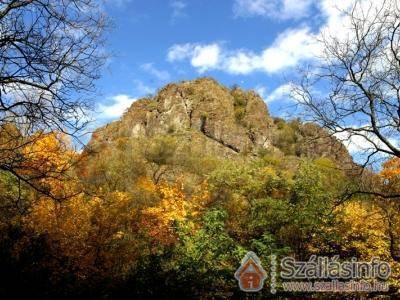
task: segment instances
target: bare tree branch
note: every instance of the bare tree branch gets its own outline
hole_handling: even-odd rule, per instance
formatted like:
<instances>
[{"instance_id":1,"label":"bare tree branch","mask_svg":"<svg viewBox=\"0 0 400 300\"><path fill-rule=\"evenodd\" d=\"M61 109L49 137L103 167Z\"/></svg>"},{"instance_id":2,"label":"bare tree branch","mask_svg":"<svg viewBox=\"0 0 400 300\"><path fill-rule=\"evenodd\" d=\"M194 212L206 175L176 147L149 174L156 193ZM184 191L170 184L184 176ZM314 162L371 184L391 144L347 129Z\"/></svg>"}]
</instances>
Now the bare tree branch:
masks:
<instances>
[{"instance_id":1,"label":"bare tree branch","mask_svg":"<svg viewBox=\"0 0 400 300\"><path fill-rule=\"evenodd\" d=\"M94 81L99 78L101 68L106 58L103 47L104 41L104 32L107 27L107 20L97 0L2 0L0 4L0 169L15 176L18 180L40 191L45 192L37 183L37 178L28 176L20 171L30 164L20 150L28 145L36 142L41 135L53 131L60 132L75 139L79 139L79 133L88 122L87 113L91 108L91 97L95 89ZM63 175L59 174L40 174L41 177Z\"/></svg>"},{"instance_id":2,"label":"bare tree branch","mask_svg":"<svg viewBox=\"0 0 400 300\"><path fill-rule=\"evenodd\" d=\"M339 35L324 31L318 39L323 53L317 63L303 72L303 76L299 82L293 85L293 93L299 104L303 106L306 119L318 123L337 137L361 142L367 160L372 156L386 155L400 157L400 11L396 1L386 1L358 0L350 10L343 12L343 19L349 21L350 27L347 32Z\"/></svg>"}]
</instances>

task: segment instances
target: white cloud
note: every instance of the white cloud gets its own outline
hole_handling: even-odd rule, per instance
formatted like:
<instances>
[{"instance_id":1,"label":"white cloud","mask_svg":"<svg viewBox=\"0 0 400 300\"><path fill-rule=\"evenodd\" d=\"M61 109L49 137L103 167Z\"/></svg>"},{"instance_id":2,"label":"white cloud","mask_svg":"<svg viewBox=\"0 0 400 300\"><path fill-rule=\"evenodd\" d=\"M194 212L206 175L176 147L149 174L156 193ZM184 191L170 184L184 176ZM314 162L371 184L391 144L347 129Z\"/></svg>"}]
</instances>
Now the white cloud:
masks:
<instances>
[{"instance_id":1,"label":"white cloud","mask_svg":"<svg viewBox=\"0 0 400 300\"><path fill-rule=\"evenodd\" d=\"M149 94L152 94L155 90L155 89L143 83L142 81L138 80L134 80L134 90L135 94L139 96L140 97L145 96Z\"/></svg>"},{"instance_id":2,"label":"white cloud","mask_svg":"<svg viewBox=\"0 0 400 300\"><path fill-rule=\"evenodd\" d=\"M266 87L262 86L257 86L253 89L257 92L259 96L265 100L267 96L267 91Z\"/></svg>"},{"instance_id":3,"label":"white cloud","mask_svg":"<svg viewBox=\"0 0 400 300\"><path fill-rule=\"evenodd\" d=\"M170 75L168 71L162 70L159 69L155 67L153 63L146 63L141 65L141 69L152 75L158 79L159 80L163 81L167 81L170 79Z\"/></svg>"},{"instance_id":4,"label":"white cloud","mask_svg":"<svg viewBox=\"0 0 400 300\"><path fill-rule=\"evenodd\" d=\"M235 50L225 49L220 43L216 42L209 44L181 44L173 45L169 50L167 54L167 60L171 62L178 61L189 60L192 66L196 68L199 72L203 72L207 70L222 70L232 74L247 74L256 71L262 71L268 73L274 73L293 66L297 65L300 61L308 59L316 55L319 50L314 39L313 35L308 28L302 28L288 30L280 34L273 44L257 54L251 51L243 49Z\"/></svg>"},{"instance_id":5,"label":"white cloud","mask_svg":"<svg viewBox=\"0 0 400 300\"><path fill-rule=\"evenodd\" d=\"M181 61L191 56L193 52L194 44L188 43L184 44L176 44L169 48L168 51L167 57L167 61L172 62L177 61Z\"/></svg>"},{"instance_id":6,"label":"white cloud","mask_svg":"<svg viewBox=\"0 0 400 300\"><path fill-rule=\"evenodd\" d=\"M269 92L265 86L259 85L254 88L254 89L260 96L260 97L264 99L264 101L268 103L281 100L282 101L291 101L292 99L291 93L292 89L292 85L289 83L285 84L283 84L279 86L270 92Z\"/></svg>"},{"instance_id":7,"label":"white cloud","mask_svg":"<svg viewBox=\"0 0 400 300\"><path fill-rule=\"evenodd\" d=\"M138 96L134 96L127 94L122 94L124 93L114 95L107 98L105 103L100 103L96 109L99 113L96 117L97 120L114 119L118 118L131 106L133 102L142 97L154 92L154 88L148 86L139 80L134 80L133 94Z\"/></svg>"},{"instance_id":8,"label":"white cloud","mask_svg":"<svg viewBox=\"0 0 400 300\"><path fill-rule=\"evenodd\" d=\"M372 149L373 145L369 142L364 137L355 135L351 136L350 137L347 133L343 132L343 133L334 134L345 146L349 152L349 153L354 155L354 154Z\"/></svg>"},{"instance_id":9,"label":"white cloud","mask_svg":"<svg viewBox=\"0 0 400 300\"><path fill-rule=\"evenodd\" d=\"M196 68L200 68L198 69L202 72L208 69L212 69L217 67L219 62L220 55L221 49L220 51L220 46L218 44L214 43L215 44L205 45L198 45L194 47L193 54L191 58L191 64Z\"/></svg>"},{"instance_id":10,"label":"white cloud","mask_svg":"<svg viewBox=\"0 0 400 300\"><path fill-rule=\"evenodd\" d=\"M187 43L185 44L178 44L174 45L168 50L167 57L167 61L171 62L184 60L189 59L192 66L198 69L199 72L203 72L210 69L218 69L220 61L221 47L218 43L204 44L206 45L191 43Z\"/></svg>"},{"instance_id":11,"label":"white cloud","mask_svg":"<svg viewBox=\"0 0 400 300\"><path fill-rule=\"evenodd\" d=\"M299 19L308 16L310 12L313 2L313 0L235 0L233 6L233 12L236 17L246 17L261 16L276 19L286 20L289 19Z\"/></svg>"},{"instance_id":12,"label":"white cloud","mask_svg":"<svg viewBox=\"0 0 400 300\"><path fill-rule=\"evenodd\" d=\"M234 2L233 9L234 14L236 17L240 17L261 16L266 15L270 10L273 5L271 1L265 0L235 0Z\"/></svg>"},{"instance_id":13,"label":"white cloud","mask_svg":"<svg viewBox=\"0 0 400 300\"><path fill-rule=\"evenodd\" d=\"M347 23L346 18L343 13L343 11L349 8L354 5L355 0L324 0L319 2L319 8L321 12L326 19L326 23L324 25L321 30L330 29L334 29L343 28L345 23ZM336 33L337 34L341 33L338 30ZM379 0L374 0L377 1Z\"/></svg>"},{"instance_id":14,"label":"white cloud","mask_svg":"<svg viewBox=\"0 0 400 300\"><path fill-rule=\"evenodd\" d=\"M176 44L169 48L166 59L170 62L187 61L200 72L211 70L220 70L232 74L247 74L258 71L273 74L298 65L303 62L316 59L322 54L323 48L321 44L317 42L317 37L322 33L329 33L337 37L349 38L349 19L343 14L343 10L349 9L355 0L279 0L235 0L234 9L237 16L247 14L248 16L259 15L279 14L284 19L286 15L294 17L307 15L312 5L319 9L318 17L322 17L323 22L319 29L311 30L311 24L303 23L300 27L287 29L279 34L273 43L267 47L257 52L247 49L228 49L219 42ZM374 5L383 0L375 0Z\"/></svg>"},{"instance_id":15,"label":"white cloud","mask_svg":"<svg viewBox=\"0 0 400 300\"><path fill-rule=\"evenodd\" d=\"M383 16L388 11L394 11L398 10L399 1L375 0L362 0L358 1L354 0L323 0L318 3L319 10L325 19L325 24L320 29L320 33L326 36L337 39L340 42L351 41L356 38L354 29L354 25L351 21L351 17L344 12L352 10L351 14L353 14L355 19L360 18L366 20L365 29L370 26L376 29L376 23L374 24L377 15ZM385 16L385 18L390 18L390 16Z\"/></svg>"},{"instance_id":16,"label":"white cloud","mask_svg":"<svg viewBox=\"0 0 400 300\"><path fill-rule=\"evenodd\" d=\"M174 23L180 18L185 17L186 15L184 11L187 6L187 3L181 0L174 0L170 1L169 5L171 8L172 9L171 22Z\"/></svg>"},{"instance_id":17,"label":"white cloud","mask_svg":"<svg viewBox=\"0 0 400 300\"><path fill-rule=\"evenodd\" d=\"M308 16L310 14L310 10L312 6L313 1L311 0L284 0L283 3L283 9L280 13L284 19L288 19L292 18L295 19Z\"/></svg>"},{"instance_id":18,"label":"white cloud","mask_svg":"<svg viewBox=\"0 0 400 300\"><path fill-rule=\"evenodd\" d=\"M261 60L260 56L253 53L249 51L243 50L239 50L226 57L224 64L224 68L226 68L226 71L233 74L247 74L261 67Z\"/></svg>"},{"instance_id":19,"label":"white cloud","mask_svg":"<svg viewBox=\"0 0 400 300\"><path fill-rule=\"evenodd\" d=\"M119 94L109 98L108 100L111 100L112 103L109 105L100 104L98 109L100 113L100 119L104 119L117 118L121 116L131 105L131 104L138 99L134 98L133 98L128 95L124 94Z\"/></svg>"},{"instance_id":20,"label":"white cloud","mask_svg":"<svg viewBox=\"0 0 400 300\"><path fill-rule=\"evenodd\" d=\"M278 87L265 97L264 98L266 102L272 102L278 100L285 100L290 99L290 93L292 88L290 84L284 84Z\"/></svg>"},{"instance_id":21,"label":"white cloud","mask_svg":"<svg viewBox=\"0 0 400 300\"><path fill-rule=\"evenodd\" d=\"M380 148L386 150L390 151L390 149L375 135L369 132L363 131L358 132L358 134L347 131L342 131L344 132L335 133L334 136L343 143L351 154L356 154L362 152L369 152L375 150L375 145ZM392 138L388 138L390 143L397 146L398 142ZM367 124L365 127L368 128Z\"/></svg>"},{"instance_id":22,"label":"white cloud","mask_svg":"<svg viewBox=\"0 0 400 300\"><path fill-rule=\"evenodd\" d=\"M304 60L314 57L319 53L319 49L315 39L315 36L311 33L309 28L305 27L306 28L295 29L291 29L281 33L272 45L264 50L261 56L262 63L262 67L265 71L270 73L279 71L288 67L292 67Z\"/></svg>"}]
</instances>

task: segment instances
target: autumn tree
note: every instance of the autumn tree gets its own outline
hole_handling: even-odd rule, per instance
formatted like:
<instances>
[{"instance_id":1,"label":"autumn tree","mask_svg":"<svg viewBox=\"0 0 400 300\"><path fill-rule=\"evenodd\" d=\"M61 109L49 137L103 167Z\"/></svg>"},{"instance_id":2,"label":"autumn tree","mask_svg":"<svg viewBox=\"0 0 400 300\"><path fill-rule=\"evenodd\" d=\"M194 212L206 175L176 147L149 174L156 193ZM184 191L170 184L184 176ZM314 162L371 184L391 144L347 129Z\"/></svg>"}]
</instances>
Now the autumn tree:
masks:
<instances>
[{"instance_id":1,"label":"autumn tree","mask_svg":"<svg viewBox=\"0 0 400 300\"><path fill-rule=\"evenodd\" d=\"M0 2L0 133L1 137L0 148L0 169L26 182L30 180L15 170L26 164L26 157L20 155L19 150L25 145L35 143L39 136L31 134L38 132L46 133L54 129L76 138L79 131L86 123L86 113L90 105L89 97L94 88L94 82L99 76L100 68L104 62L103 33L107 22L96 1L86 0L55 1L51 0L40 1L34 0L6 0ZM30 181L31 187L36 186Z\"/></svg>"},{"instance_id":2,"label":"autumn tree","mask_svg":"<svg viewBox=\"0 0 400 300\"><path fill-rule=\"evenodd\" d=\"M25 267L32 272L49 272L51 284L56 285L69 278L75 286L85 283L93 287L101 281L111 277L117 278L124 275L136 260L139 254L138 246L143 244L138 236L139 228L138 206L132 196L126 192L117 190L105 190L97 195L82 192L81 182L72 168L71 161L78 157L77 153L67 147L68 142L60 143L61 138L55 132L46 135L36 142L24 148L24 154L30 156L29 163L33 164L33 169L29 168L25 170L32 179L40 182L41 187L46 188L46 192L31 191L28 197L30 203L29 208L19 220L18 227L22 234L22 238L14 240L15 244L12 249L17 258L26 256L25 249L31 247L35 252L37 248L46 249L43 257L35 257L27 259ZM68 180L59 180L58 176L48 176L62 172L68 175ZM49 175L43 177L43 173Z\"/></svg>"},{"instance_id":3,"label":"autumn tree","mask_svg":"<svg viewBox=\"0 0 400 300\"><path fill-rule=\"evenodd\" d=\"M400 210L400 205L398 199L386 199L383 201L380 197L376 197L377 204L381 207L382 213L387 223L387 231L388 237L390 244L390 253L393 260L400 261L400 220L399 216ZM400 158L395 157L388 160L383 164L383 168L380 173L382 189L384 189L389 193L393 195L400 195Z\"/></svg>"},{"instance_id":4,"label":"autumn tree","mask_svg":"<svg viewBox=\"0 0 400 300\"><path fill-rule=\"evenodd\" d=\"M175 138L170 136L157 136L147 142L146 149L144 149L144 157L150 166L151 172L152 172L151 177L153 181L157 184L166 173L171 166L175 163L175 159L177 147L177 142Z\"/></svg>"}]
</instances>

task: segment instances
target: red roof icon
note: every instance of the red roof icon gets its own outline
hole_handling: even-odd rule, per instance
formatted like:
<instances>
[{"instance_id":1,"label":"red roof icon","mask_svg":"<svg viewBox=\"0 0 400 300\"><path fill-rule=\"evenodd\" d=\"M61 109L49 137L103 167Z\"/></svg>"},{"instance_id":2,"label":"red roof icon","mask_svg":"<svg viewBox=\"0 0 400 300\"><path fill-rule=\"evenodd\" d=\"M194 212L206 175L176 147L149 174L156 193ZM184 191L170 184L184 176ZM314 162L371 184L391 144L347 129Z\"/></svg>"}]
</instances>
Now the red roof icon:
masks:
<instances>
[{"instance_id":1,"label":"red roof icon","mask_svg":"<svg viewBox=\"0 0 400 300\"><path fill-rule=\"evenodd\" d=\"M263 268L259 259L255 253L251 251L249 251L242 260L241 265L237 270L234 275L237 280L238 280L240 289L247 292L255 292L259 291L263 288L264 282L267 276L266 272Z\"/></svg>"}]
</instances>

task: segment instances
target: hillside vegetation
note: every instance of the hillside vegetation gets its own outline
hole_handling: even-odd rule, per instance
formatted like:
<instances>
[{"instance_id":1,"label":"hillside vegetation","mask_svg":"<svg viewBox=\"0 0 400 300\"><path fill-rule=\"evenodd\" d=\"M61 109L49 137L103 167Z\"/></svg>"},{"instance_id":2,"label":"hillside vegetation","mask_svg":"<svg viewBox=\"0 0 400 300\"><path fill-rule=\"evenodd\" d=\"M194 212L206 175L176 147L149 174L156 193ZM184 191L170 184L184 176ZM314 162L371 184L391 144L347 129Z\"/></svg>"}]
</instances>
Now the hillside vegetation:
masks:
<instances>
[{"instance_id":1,"label":"hillside vegetation","mask_svg":"<svg viewBox=\"0 0 400 300\"><path fill-rule=\"evenodd\" d=\"M400 236L399 203L367 195L345 197L367 183L386 190L400 191L400 163L398 159L387 160L379 174L367 172L360 176L362 168L355 163L343 145L313 123L304 124L299 120L287 121L269 116L266 104L255 92L242 90L238 87L226 88L209 77L167 85L154 96L136 101L119 120L98 129L82 153L74 152L67 138L58 132L42 133L33 145L23 146L17 156L29 157L30 168L21 167L20 172L37 172L32 175L47 193L33 192L30 186L8 173L0 172L0 192L3 204L0 217L0 250L1 280L6 283L0 295L23 295L64 298L79 297L103 299L129 295L132 299L148 297L175 298L179 296L220 299L242 296L233 275L245 253L254 250L266 266L271 254L307 259L312 254L328 256L339 255L341 259L370 260L374 255L391 262L393 273L390 279L391 293L395 294L399 286ZM66 173L63 178L40 178L40 173ZM7 133L0 132L1 145L7 145ZM15 288L15 281L24 286L23 290ZM270 295L267 288L258 295Z\"/></svg>"}]
</instances>

